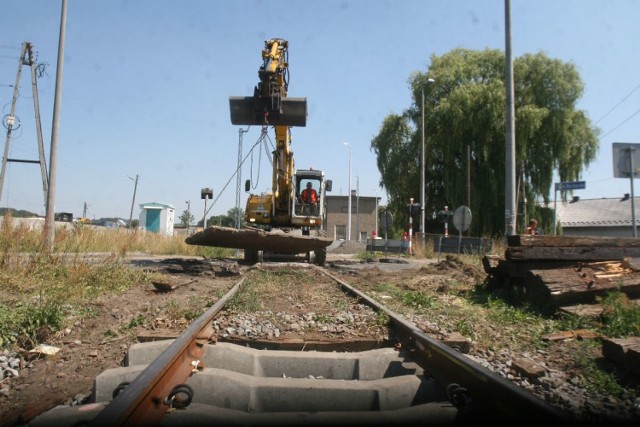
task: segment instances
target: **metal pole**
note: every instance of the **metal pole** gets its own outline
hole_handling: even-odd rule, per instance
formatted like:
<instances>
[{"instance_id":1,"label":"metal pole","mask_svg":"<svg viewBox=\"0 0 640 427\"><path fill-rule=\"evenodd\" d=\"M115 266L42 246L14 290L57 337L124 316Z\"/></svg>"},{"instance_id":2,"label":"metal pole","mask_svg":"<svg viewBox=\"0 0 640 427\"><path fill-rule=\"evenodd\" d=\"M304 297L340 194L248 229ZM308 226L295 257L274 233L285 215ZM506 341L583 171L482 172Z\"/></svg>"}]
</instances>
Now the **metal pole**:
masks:
<instances>
[{"instance_id":1,"label":"metal pole","mask_svg":"<svg viewBox=\"0 0 640 427\"><path fill-rule=\"evenodd\" d=\"M238 156L237 160L236 181L236 228L240 230L241 222L241 208L240 204L241 188L241 184L242 176L241 171L243 148L243 134L248 132L249 128L245 129L247 130L239 129Z\"/></svg>"},{"instance_id":2,"label":"metal pole","mask_svg":"<svg viewBox=\"0 0 640 427\"><path fill-rule=\"evenodd\" d=\"M48 250L52 250L55 236L55 224L54 220L55 204L55 198L57 171L57 159L61 98L64 56L65 34L66 21L67 1L62 0L62 4L57 64L55 98L52 125L50 156L49 184L47 196L47 200L45 224L45 246Z\"/></svg>"},{"instance_id":3,"label":"metal pole","mask_svg":"<svg viewBox=\"0 0 640 427\"><path fill-rule=\"evenodd\" d=\"M129 228L132 228L132 219L135 201L136 194L138 181L138 175L136 175L134 187L134 189L132 201L130 213L129 224ZM133 180L133 178L129 177L129 179Z\"/></svg>"},{"instance_id":4,"label":"metal pole","mask_svg":"<svg viewBox=\"0 0 640 427\"><path fill-rule=\"evenodd\" d=\"M470 145L467 145L467 206L471 211L471 177L470 179L471 171L471 152ZM467 236L471 236L471 226L467 231Z\"/></svg>"},{"instance_id":5,"label":"metal pole","mask_svg":"<svg viewBox=\"0 0 640 427\"><path fill-rule=\"evenodd\" d=\"M378 209L378 205L379 199L376 193L375 206L375 231L377 236L379 236L378 223L378 216L379 214Z\"/></svg>"},{"instance_id":6,"label":"metal pole","mask_svg":"<svg viewBox=\"0 0 640 427\"><path fill-rule=\"evenodd\" d=\"M635 214L634 193L634 180L635 174L633 158L633 152L636 151L632 148L628 148L628 151L630 163L630 177L631 197L632 221L633 237L636 238L637 236L637 231Z\"/></svg>"},{"instance_id":7,"label":"metal pole","mask_svg":"<svg viewBox=\"0 0 640 427\"><path fill-rule=\"evenodd\" d=\"M445 217L446 219L444 225L444 237L447 238L448 236L448 206L446 206L444 207Z\"/></svg>"},{"instance_id":8,"label":"metal pole","mask_svg":"<svg viewBox=\"0 0 640 427\"><path fill-rule=\"evenodd\" d=\"M348 203L347 226L347 236L346 240L349 241L351 238L351 213L352 208L351 203L351 156L352 150L350 144L345 142L344 145L348 146L349 150L349 166L348 199Z\"/></svg>"},{"instance_id":9,"label":"metal pole","mask_svg":"<svg viewBox=\"0 0 640 427\"><path fill-rule=\"evenodd\" d=\"M35 116L38 147L39 155L39 159L43 189L44 204L46 210L46 202L48 190L48 181L45 156L42 131L39 108L39 100L36 75L35 70L35 62L33 55L32 45L28 43L27 46L27 52L29 56L29 63L31 70L32 90Z\"/></svg>"},{"instance_id":10,"label":"metal pole","mask_svg":"<svg viewBox=\"0 0 640 427\"><path fill-rule=\"evenodd\" d=\"M187 234L189 234L190 230L190 224L191 218L190 209L190 201L185 201L185 202L187 205Z\"/></svg>"},{"instance_id":11,"label":"metal pole","mask_svg":"<svg viewBox=\"0 0 640 427\"><path fill-rule=\"evenodd\" d=\"M515 235L516 210L515 197L515 120L514 94L513 69L511 43L511 16L510 0L505 0L505 65L506 83L505 87L506 95L506 107L507 115L506 119L505 154L505 236Z\"/></svg>"},{"instance_id":12,"label":"metal pole","mask_svg":"<svg viewBox=\"0 0 640 427\"><path fill-rule=\"evenodd\" d=\"M424 96L424 87L421 94L422 98L421 103L422 128L421 149L421 162L420 185L420 209L421 213L420 222L420 231L421 241L424 241L425 235L425 165L425 114L424 107L425 109Z\"/></svg>"},{"instance_id":13,"label":"metal pole","mask_svg":"<svg viewBox=\"0 0 640 427\"><path fill-rule=\"evenodd\" d=\"M356 190L356 239L359 243L360 239L359 220L359 178L360 177L356 176L356 183L357 181Z\"/></svg>"},{"instance_id":14,"label":"metal pole","mask_svg":"<svg viewBox=\"0 0 640 427\"><path fill-rule=\"evenodd\" d=\"M558 183L555 183L554 192L554 213L553 222L554 220L553 229L553 235L555 236L557 233L557 199Z\"/></svg>"},{"instance_id":15,"label":"metal pole","mask_svg":"<svg viewBox=\"0 0 640 427\"><path fill-rule=\"evenodd\" d=\"M408 243L408 255L412 255L412 245L413 225L413 220L412 222L413 217L412 213L413 207L413 203L414 199L410 197L409 212L409 222Z\"/></svg>"},{"instance_id":16,"label":"metal pole","mask_svg":"<svg viewBox=\"0 0 640 427\"><path fill-rule=\"evenodd\" d=\"M207 197L205 197L204 202L204 207L203 224L203 232L206 228L206 222L207 204Z\"/></svg>"},{"instance_id":17,"label":"metal pole","mask_svg":"<svg viewBox=\"0 0 640 427\"><path fill-rule=\"evenodd\" d=\"M0 200L2 196L5 172L6 170L9 152L9 148L15 116L15 108L19 91L19 84L23 62L24 62L27 43L23 43L17 71L16 82L14 86L12 103L9 115L9 120L7 124L7 131L3 157L2 162L2 168L0 172Z\"/></svg>"},{"instance_id":18,"label":"metal pole","mask_svg":"<svg viewBox=\"0 0 640 427\"><path fill-rule=\"evenodd\" d=\"M420 229L421 238L424 242L426 234L426 220L425 209L426 207L425 170L426 147L425 110L424 89L423 87L421 92L422 98L421 104L422 126L421 151L421 173L420 188L421 190L420 207L421 212ZM432 79L427 79L427 85L436 82Z\"/></svg>"}]
</instances>

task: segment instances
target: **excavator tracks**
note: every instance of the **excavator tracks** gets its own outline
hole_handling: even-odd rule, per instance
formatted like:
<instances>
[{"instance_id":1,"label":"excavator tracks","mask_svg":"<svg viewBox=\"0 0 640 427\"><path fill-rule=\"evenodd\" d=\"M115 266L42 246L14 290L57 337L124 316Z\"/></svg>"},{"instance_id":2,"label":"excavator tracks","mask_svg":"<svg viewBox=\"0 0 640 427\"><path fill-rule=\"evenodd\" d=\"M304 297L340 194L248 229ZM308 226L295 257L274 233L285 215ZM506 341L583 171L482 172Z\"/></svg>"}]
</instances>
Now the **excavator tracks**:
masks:
<instances>
[{"instance_id":1,"label":"excavator tracks","mask_svg":"<svg viewBox=\"0 0 640 427\"><path fill-rule=\"evenodd\" d=\"M29 426L126 425L260 425L412 425L468 423L482 421L562 421L566 418L560 411L428 335L416 326L321 267L306 266L314 285L326 287L326 293L341 292L344 296L344 304L363 306L362 311L370 317L369 327L378 325L385 333L384 338L363 340L356 332L339 341L340 349L325 342L301 339L278 340L255 332L234 340L229 333L229 319L241 312L238 302L264 284L249 273L196 320L177 339L136 344L129 349L125 366L105 371L94 380L93 403L53 409L33 419ZM287 267L276 267L269 280L288 273Z\"/></svg>"}]
</instances>

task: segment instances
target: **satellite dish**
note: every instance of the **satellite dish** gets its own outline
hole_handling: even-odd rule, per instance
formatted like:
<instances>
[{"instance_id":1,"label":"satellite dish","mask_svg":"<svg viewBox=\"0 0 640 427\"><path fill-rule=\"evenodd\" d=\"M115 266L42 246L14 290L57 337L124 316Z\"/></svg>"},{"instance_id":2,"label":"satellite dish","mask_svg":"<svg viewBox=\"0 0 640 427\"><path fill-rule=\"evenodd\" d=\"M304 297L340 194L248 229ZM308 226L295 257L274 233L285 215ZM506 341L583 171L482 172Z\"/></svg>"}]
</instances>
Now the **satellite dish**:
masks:
<instances>
[{"instance_id":1,"label":"satellite dish","mask_svg":"<svg viewBox=\"0 0 640 427\"><path fill-rule=\"evenodd\" d=\"M468 230L471 224L472 218L472 214L470 210L467 206L459 206L455 211L453 217L453 223L456 229L461 232L464 232Z\"/></svg>"}]
</instances>

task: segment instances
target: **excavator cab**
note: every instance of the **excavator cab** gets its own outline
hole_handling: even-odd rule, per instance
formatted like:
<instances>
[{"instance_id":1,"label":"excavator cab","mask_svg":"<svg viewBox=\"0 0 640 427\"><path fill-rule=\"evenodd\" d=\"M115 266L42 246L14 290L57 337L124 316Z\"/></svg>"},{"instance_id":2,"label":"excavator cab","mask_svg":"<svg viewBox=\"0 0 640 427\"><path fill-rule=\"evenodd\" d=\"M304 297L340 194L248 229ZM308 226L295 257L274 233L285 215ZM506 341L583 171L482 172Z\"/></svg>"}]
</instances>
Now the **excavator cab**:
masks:
<instances>
[{"instance_id":1,"label":"excavator cab","mask_svg":"<svg viewBox=\"0 0 640 427\"><path fill-rule=\"evenodd\" d=\"M305 235L311 229L321 229L325 222L326 214L326 192L331 190L331 180L325 181L323 171L312 170L297 170L294 176L294 197L291 198L292 204L292 213L291 218L292 226L302 228Z\"/></svg>"}]
</instances>

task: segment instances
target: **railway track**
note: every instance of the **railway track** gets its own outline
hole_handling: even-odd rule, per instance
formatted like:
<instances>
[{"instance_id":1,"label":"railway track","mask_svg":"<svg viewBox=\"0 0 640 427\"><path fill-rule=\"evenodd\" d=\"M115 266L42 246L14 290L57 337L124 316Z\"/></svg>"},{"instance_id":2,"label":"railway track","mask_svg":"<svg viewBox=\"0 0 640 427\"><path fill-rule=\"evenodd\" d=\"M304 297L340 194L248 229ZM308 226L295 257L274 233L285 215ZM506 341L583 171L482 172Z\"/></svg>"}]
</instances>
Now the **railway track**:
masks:
<instances>
[{"instance_id":1,"label":"railway track","mask_svg":"<svg viewBox=\"0 0 640 427\"><path fill-rule=\"evenodd\" d=\"M220 341L214 323L241 293L256 285L243 278L184 331L177 339L137 344L130 348L125 367L105 371L95 379L93 403L50 410L33 419L29 426L70 425L118 426L123 425L210 425L217 422L227 425L326 425L447 424L486 421L569 421L568 415L471 360L461 353L426 334L416 326L323 268L309 265L329 284L338 288L349 298L370 307L386 319L389 339L376 348L356 352L266 350Z\"/></svg>"}]
</instances>

